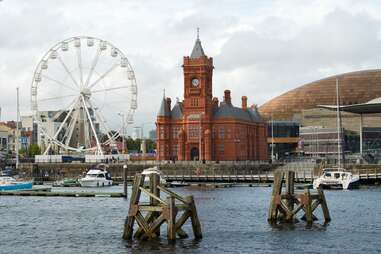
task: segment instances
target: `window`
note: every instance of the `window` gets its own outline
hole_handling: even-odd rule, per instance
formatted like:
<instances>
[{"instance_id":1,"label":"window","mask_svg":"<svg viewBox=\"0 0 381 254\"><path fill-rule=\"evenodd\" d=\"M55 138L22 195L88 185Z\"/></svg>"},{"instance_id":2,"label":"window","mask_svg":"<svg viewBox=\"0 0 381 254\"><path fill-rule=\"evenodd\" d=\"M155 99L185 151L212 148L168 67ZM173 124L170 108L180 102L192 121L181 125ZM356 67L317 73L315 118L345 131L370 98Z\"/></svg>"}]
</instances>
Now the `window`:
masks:
<instances>
[{"instance_id":1,"label":"window","mask_svg":"<svg viewBox=\"0 0 381 254\"><path fill-rule=\"evenodd\" d=\"M189 125L188 128L188 138L194 139L199 138L200 127L197 125Z\"/></svg>"},{"instance_id":2,"label":"window","mask_svg":"<svg viewBox=\"0 0 381 254\"><path fill-rule=\"evenodd\" d=\"M219 154L223 155L224 153L224 144L220 144L218 147Z\"/></svg>"},{"instance_id":3,"label":"window","mask_svg":"<svg viewBox=\"0 0 381 254\"><path fill-rule=\"evenodd\" d=\"M173 139L177 139L178 138L178 134L180 130L180 127L173 127L172 130L172 137Z\"/></svg>"},{"instance_id":4,"label":"window","mask_svg":"<svg viewBox=\"0 0 381 254\"><path fill-rule=\"evenodd\" d=\"M225 137L225 128L224 127L220 127L219 130L219 137L220 139L224 139Z\"/></svg>"},{"instance_id":5,"label":"window","mask_svg":"<svg viewBox=\"0 0 381 254\"><path fill-rule=\"evenodd\" d=\"M199 105L198 100L198 98L192 98L191 101L191 106L193 107L197 107Z\"/></svg>"},{"instance_id":6,"label":"window","mask_svg":"<svg viewBox=\"0 0 381 254\"><path fill-rule=\"evenodd\" d=\"M160 138L163 139L165 138L165 131L163 126L160 126L159 130L160 132Z\"/></svg>"}]
</instances>

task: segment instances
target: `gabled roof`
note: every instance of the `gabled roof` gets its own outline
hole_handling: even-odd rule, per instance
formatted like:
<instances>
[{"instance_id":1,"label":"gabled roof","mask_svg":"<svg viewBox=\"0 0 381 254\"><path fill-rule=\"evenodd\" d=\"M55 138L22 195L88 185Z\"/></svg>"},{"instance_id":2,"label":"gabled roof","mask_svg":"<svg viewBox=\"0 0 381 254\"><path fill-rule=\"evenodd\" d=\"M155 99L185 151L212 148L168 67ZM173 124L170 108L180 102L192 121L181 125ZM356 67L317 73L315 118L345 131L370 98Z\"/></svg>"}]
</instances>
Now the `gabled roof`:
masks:
<instances>
[{"instance_id":1,"label":"gabled roof","mask_svg":"<svg viewBox=\"0 0 381 254\"><path fill-rule=\"evenodd\" d=\"M181 102L177 101L173 108L171 113L172 119L182 119L183 117L183 104Z\"/></svg>"},{"instance_id":2,"label":"gabled roof","mask_svg":"<svg viewBox=\"0 0 381 254\"><path fill-rule=\"evenodd\" d=\"M166 101L165 96L164 96L162 100L160 108L157 115L158 117L161 116L165 117L169 117L171 116L171 112Z\"/></svg>"},{"instance_id":3,"label":"gabled roof","mask_svg":"<svg viewBox=\"0 0 381 254\"><path fill-rule=\"evenodd\" d=\"M200 39L198 38L197 38L191 54L190 57L192 59L201 58L199 57L205 56L204 50L203 50Z\"/></svg>"}]
</instances>

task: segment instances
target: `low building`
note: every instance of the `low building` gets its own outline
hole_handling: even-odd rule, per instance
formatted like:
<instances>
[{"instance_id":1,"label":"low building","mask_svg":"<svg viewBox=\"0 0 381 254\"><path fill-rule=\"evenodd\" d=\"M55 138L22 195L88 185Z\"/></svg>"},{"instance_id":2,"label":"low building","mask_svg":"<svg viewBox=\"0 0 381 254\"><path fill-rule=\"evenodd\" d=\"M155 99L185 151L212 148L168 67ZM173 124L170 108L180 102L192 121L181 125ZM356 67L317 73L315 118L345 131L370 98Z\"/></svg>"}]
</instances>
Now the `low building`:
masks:
<instances>
[{"instance_id":1,"label":"low building","mask_svg":"<svg viewBox=\"0 0 381 254\"><path fill-rule=\"evenodd\" d=\"M319 126L310 126L306 127L300 127L300 143L299 147L300 151L309 156L324 157L333 155L337 156L339 151L338 144L338 140L342 146L342 150L346 153L353 153L359 151L359 136L355 132L344 129L342 129L341 134L339 140L337 128L326 128Z\"/></svg>"},{"instance_id":2,"label":"low building","mask_svg":"<svg viewBox=\"0 0 381 254\"><path fill-rule=\"evenodd\" d=\"M298 151L298 144L300 139L299 136L299 123L290 121L268 121L268 136L267 140L269 147L268 151L271 159L271 154L275 157L272 159L281 159L297 153ZM272 148L273 144L275 146Z\"/></svg>"}]
</instances>

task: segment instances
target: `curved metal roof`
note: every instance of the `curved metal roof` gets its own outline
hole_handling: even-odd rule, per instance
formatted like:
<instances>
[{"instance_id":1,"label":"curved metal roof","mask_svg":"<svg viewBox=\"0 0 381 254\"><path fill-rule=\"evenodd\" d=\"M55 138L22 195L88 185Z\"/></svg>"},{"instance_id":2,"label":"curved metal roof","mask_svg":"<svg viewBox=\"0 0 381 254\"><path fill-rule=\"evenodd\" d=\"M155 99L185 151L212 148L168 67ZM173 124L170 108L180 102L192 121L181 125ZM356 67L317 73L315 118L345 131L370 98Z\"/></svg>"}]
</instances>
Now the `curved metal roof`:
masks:
<instances>
[{"instance_id":1,"label":"curved metal roof","mask_svg":"<svg viewBox=\"0 0 381 254\"><path fill-rule=\"evenodd\" d=\"M364 103L340 106L340 110L346 112L354 113L359 114L368 114L381 113L381 97L374 99ZM323 108L333 110L337 110L337 106L335 105L317 105L321 108Z\"/></svg>"}]
</instances>

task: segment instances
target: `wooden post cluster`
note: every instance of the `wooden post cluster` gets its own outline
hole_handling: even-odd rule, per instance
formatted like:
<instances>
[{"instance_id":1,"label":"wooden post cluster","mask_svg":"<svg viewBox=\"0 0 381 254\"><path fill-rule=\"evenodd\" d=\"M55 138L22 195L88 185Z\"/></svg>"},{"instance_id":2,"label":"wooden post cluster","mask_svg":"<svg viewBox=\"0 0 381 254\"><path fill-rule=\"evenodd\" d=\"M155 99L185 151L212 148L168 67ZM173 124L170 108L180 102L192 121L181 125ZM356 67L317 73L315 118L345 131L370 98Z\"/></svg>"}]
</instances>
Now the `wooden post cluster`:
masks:
<instances>
[{"instance_id":1,"label":"wooden post cluster","mask_svg":"<svg viewBox=\"0 0 381 254\"><path fill-rule=\"evenodd\" d=\"M294 185L295 179L295 171L276 171L274 175L274 182L268 217L268 221L271 223L284 222L294 222L298 212L303 211L304 213L301 219L305 219L310 225L316 218L313 213L320 204L322 209L325 221L328 222L331 220L324 193L321 189L318 189L316 193L311 193L309 189L305 188L303 192L299 193L295 193L295 189ZM284 177L285 179L285 193L282 193L282 187Z\"/></svg>"},{"instance_id":2,"label":"wooden post cluster","mask_svg":"<svg viewBox=\"0 0 381 254\"><path fill-rule=\"evenodd\" d=\"M136 174L134 180L131 196L129 211L125 222L123 238L130 241L133 237L137 239L150 239L157 238L160 234L160 228L163 223L167 223L167 237L170 242L176 240L176 236L183 238L189 237L182 227L189 218L191 221L193 232L195 238L202 238L201 225L199 221L193 196L183 197L168 189L160 185L160 175L156 174L151 174L146 176L141 174ZM145 203L140 201L141 194L146 194L150 201ZM145 177L149 177L149 188L144 188ZM134 224L136 220L138 227L134 233ZM165 199L161 197L161 193L166 195Z\"/></svg>"}]
</instances>

